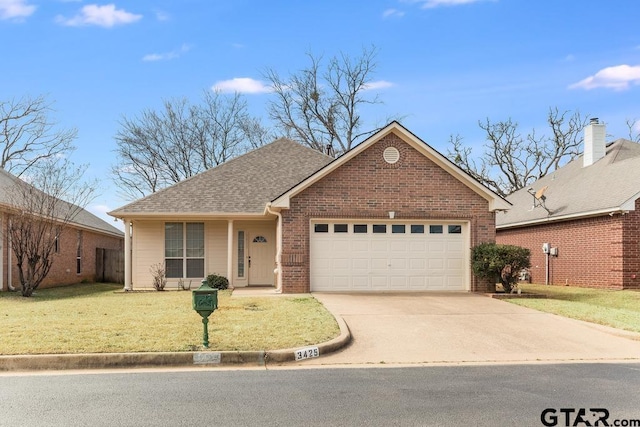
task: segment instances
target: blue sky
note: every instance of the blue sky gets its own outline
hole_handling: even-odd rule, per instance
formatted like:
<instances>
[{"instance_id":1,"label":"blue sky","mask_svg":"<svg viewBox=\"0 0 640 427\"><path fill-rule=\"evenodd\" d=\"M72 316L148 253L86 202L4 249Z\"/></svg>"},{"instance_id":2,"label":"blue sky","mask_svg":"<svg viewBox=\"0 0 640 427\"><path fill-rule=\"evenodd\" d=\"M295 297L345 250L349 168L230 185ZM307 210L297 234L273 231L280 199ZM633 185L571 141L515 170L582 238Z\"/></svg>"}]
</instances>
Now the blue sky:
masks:
<instances>
[{"instance_id":1,"label":"blue sky","mask_svg":"<svg viewBox=\"0 0 640 427\"><path fill-rule=\"evenodd\" d=\"M86 177L100 179L103 188L88 210L101 215L128 202L119 198L109 172L114 162L115 136L122 116L133 117L146 108L160 108L163 99L186 97L196 102L211 87L245 92L252 112L269 125L265 107L270 95L262 74L268 67L285 76L308 65L306 53L329 56L342 52L356 56L365 46L379 49L375 78L383 105L364 111L365 129L374 128L391 116L402 117L405 126L442 153L446 153L448 136L459 133L471 145L481 147L485 138L477 123L487 117L494 121L510 118L519 123L523 134L533 128L544 132L548 107L578 111L603 119L612 138L628 136L625 120L640 118L640 2L636 0L375 0L269 1L247 0L117 0L112 3L70 0L0 0L0 39L2 43L0 77L1 100L45 94L56 106L55 118L62 127L79 129L73 162L91 164Z\"/></svg>"}]
</instances>

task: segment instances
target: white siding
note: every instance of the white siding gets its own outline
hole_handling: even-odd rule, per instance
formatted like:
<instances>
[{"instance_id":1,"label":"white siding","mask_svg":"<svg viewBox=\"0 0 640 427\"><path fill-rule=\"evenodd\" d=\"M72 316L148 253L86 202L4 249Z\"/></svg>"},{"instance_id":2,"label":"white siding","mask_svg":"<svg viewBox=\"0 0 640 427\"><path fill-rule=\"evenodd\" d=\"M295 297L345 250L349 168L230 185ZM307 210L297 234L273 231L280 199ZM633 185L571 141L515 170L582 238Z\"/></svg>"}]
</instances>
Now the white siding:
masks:
<instances>
[{"instance_id":1,"label":"white siding","mask_svg":"<svg viewBox=\"0 0 640 427\"><path fill-rule=\"evenodd\" d=\"M216 274L227 277L227 241L228 225L227 221L206 221L205 226L205 275Z\"/></svg>"},{"instance_id":2,"label":"white siding","mask_svg":"<svg viewBox=\"0 0 640 427\"><path fill-rule=\"evenodd\" d=\"M133 289L139 289L152 288L152 277L149 270L151 265L164 262L164 221L135 221L133 229L133 243L132 248L133 252L132 261L132 275Z\"/></svg>"}]
</instances>

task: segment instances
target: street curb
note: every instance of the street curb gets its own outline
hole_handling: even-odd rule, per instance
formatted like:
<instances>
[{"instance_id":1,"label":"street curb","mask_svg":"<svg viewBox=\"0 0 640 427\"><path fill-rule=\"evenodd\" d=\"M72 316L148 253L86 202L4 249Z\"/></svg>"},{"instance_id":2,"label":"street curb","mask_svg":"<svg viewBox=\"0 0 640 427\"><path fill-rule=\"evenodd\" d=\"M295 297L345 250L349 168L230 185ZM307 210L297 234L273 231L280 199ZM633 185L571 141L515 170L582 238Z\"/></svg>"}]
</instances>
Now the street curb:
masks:
<instances>
[{"instance_id":1,"label":"street curb","mask_svg":"<svg viewBox=\"0 0 640 427\"><path fill-rule=\"evenodd\" d=\"M264 366L268 362L282 363L294 361L296 348L270 351L228 351L172 352L117 353L59 354L29 355L14 355L0 356L0 372L5 371L56 370L149 367L190 366L218 366L243 365ZM320 355L326 354L337 351L347 345L351 339L350 331L342 318L335 317L340 329L340 335L332 340L317 345Z\"/></svg>"}]
</instances>

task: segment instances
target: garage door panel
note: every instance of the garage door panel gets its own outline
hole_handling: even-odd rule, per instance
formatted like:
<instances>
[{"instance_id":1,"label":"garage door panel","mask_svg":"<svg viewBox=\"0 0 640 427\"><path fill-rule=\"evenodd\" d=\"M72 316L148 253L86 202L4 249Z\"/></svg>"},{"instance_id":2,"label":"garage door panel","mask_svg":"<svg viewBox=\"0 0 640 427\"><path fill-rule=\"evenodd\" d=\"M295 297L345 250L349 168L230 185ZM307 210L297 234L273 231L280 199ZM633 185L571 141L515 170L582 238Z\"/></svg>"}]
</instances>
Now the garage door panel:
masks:
<instances>
[{"instance_id":1,"label":"garage door panel","mask_svg":"<svg viewBox=\"0 0 640 427\"><path fill-rule=\"evenodd\" d=\"M351 280L352 288L355 290L366 290L370 289L369 277L368 274L366 275L356 275L352 276L352 282Z\"/></svg>"},{"instance_id":2,"label":"garage door panel","mask_svg":"<svg viewBox=\"0 0 640 427\"><path fill-rule=\"evenodd\" d=\"M393 240L389 242L390 248L391 252L406 252L408 247L408 242L401 240Z\"/></svg>"},{"instance_id":3,"label":"garage door panel","mask_svg":"<svg viewBox=\"0 0 640 427\"><path fill-rule=\"evenodd\" d=\"M432 259L428 259L428 266L429 270L435 271L439 271L444 269L444 260L440 258L430 258Z\"/></svg>"},{"instance_id":4,"label":"garage door panel","mask_svg":"<svg viewBox=\"0 0 640 427\"><path fill-rule=\"evenodd\" d=\"M389 265L390 264L389 268L391 269L392 274L398 270L402 270L403 271L407 270L407 264L408 260L404 258L392 258L394 259L390 259Z\"/></svg>"},{"instance_id":5,"label":"garage door panel","mask_svg":"<svg viewBox=\"0 0 640 427\"><path fill-rule=\"evenodd\" d=\"M426 282L427 284L427 280L426 276L418 276L416 277L410 277L409 280L409 285L411 290L423 290L427 289Z\"/></svg>"},{"instance_id":6,"label":"garage door panel","mask_svg":"<svg viewBox=\"0 0 640 427\"><path fill-rule=\"evenodd\" d=\"M351 266L350 260L345 258L342 258L338 259L334 259L331 267L334 271L339 270L346 270L350 268Z\"/></svg>"},{"instance_id":7,"label":"garage door panel","mask_svg":"<svg viewBox=\"0 0 640 427\"><path fill-rule=\"evenodd\" d=\"M462 226L462 233L450 233L446 223L426 222L417 227L412 227L410 222L389 221L386 225L386 233L373 233L373 224L383 225L384 221L354 221L340 220L335 223L347 224L347 233L335 233L332 221L322 221L317 223L329 224L329 232L315 233L312 225L310 238L311 258L311 289L316 291L417 290L463 290L467 287L468 255L468 225ZM367 233L354 233L354 224L367 224ZM394 224L403 224L405 227L393 227ZM392 233L393 230L406 232ZM438 225L430 227L434 223Z\"/></svg>"},{"instance_id":8,"label":"garage door panel","mask_svg":"<svg viewBox=\"0 0 640 427\"><path fill-rule=\"evenodd\" d=\"M368 271L370 268L370 259L368 258L353 258L352 261L352 269L355 271L361 270Z\"/></svg>"},{"instance_id":9,"label":"garage door panel","mask_svg":"<svg viewBox=\"0 0 640 427\"><path fill-rule=\"evenodd\" d=\"M368 240L356 239L355 239L350 242L351 251L356 252L363 252L368 253L369 251L369 244ZM343 251L344 247L340 248L335 248L338 250Z\"/></svg>"},{"instance_id":10,"label":"garage door panel","mask_svg":"<svg viewBox=\"0 0 640 427\"><path fill-rule=\"evenodd\" d=\"M386 254L389 250L389 242L385 240L379 239L372 239L371 244L371 251L375 253L376 252L384 253Z\"/></svg>"},{"instance_id":11,"label":"garage door panel","mask_svg":"<svg viewBox=\"0 0 640 427\"><path fill-rule=\"evenodd\" d=\"M409 244L409 248L411 252L415 252L422 253L426 251L427 244L426 241L411 241Z\"/></svg>"},{"instance_id":12,"label":"garage door panel","mask_svg":"<svg viewBox=\"0 0 640 427\"><path fill-rule=\"evenodd\" d=\"M370 276L372 289L377 290L384 290L388 288L388 277L385 275L372 275Z\"/></svg>"},{"instance_id":13,"label":"garage door panel","mask_svg":"<svg viewBox=\"0 0 640 427\"><path fill-rule=\"evenodd\" d=\"M392 276L390 279L390 289L395 290L404 290L408 289L408 277L396 276Z\"/></svg>"},{"instance_id":14,"label":"garage door panel","mask_svg":"<svg viewBox=\"0 0 640 427\"><path fill-rule=\"evenodd\" d=\"M425 270L426 266L426 259L424 258L413 258L409 260L409 264L410 270L416 270L420 271Z\"/></svg>"},{"instance_id":15,"label":"garage door panel","mask_svg":"<svg viewBox=\"0 0 640 427\"><path fill-rule=\"evenodd\" d=\"M464 265L464 264L462 259L457 259L449 258L451 259L447 259L447 269L450 271L458 271L462 269Z\"/></svg>"}]
</instances>

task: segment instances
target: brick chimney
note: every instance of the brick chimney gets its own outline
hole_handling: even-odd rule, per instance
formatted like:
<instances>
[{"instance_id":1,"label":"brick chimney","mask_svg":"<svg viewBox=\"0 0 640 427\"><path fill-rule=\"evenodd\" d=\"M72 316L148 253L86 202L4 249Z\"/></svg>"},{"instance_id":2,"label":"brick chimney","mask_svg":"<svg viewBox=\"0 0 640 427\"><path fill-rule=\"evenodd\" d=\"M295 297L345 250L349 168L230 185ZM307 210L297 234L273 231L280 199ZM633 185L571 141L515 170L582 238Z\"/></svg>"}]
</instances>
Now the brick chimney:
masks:
<instances>
[{"instance_id":1,"label":"brick chimney","mask_svg":"<svg viewBox=\"0 0 640 427\"><path fill-rule=\"evenodd\" d=\"M605 124L599 122L598 118L592 118L589 124L585 127L584 144L583 167L587 167L593 164L605 156L606 152L606 146L605 137L606 135Z\"/></svg>"}]
</instances>

